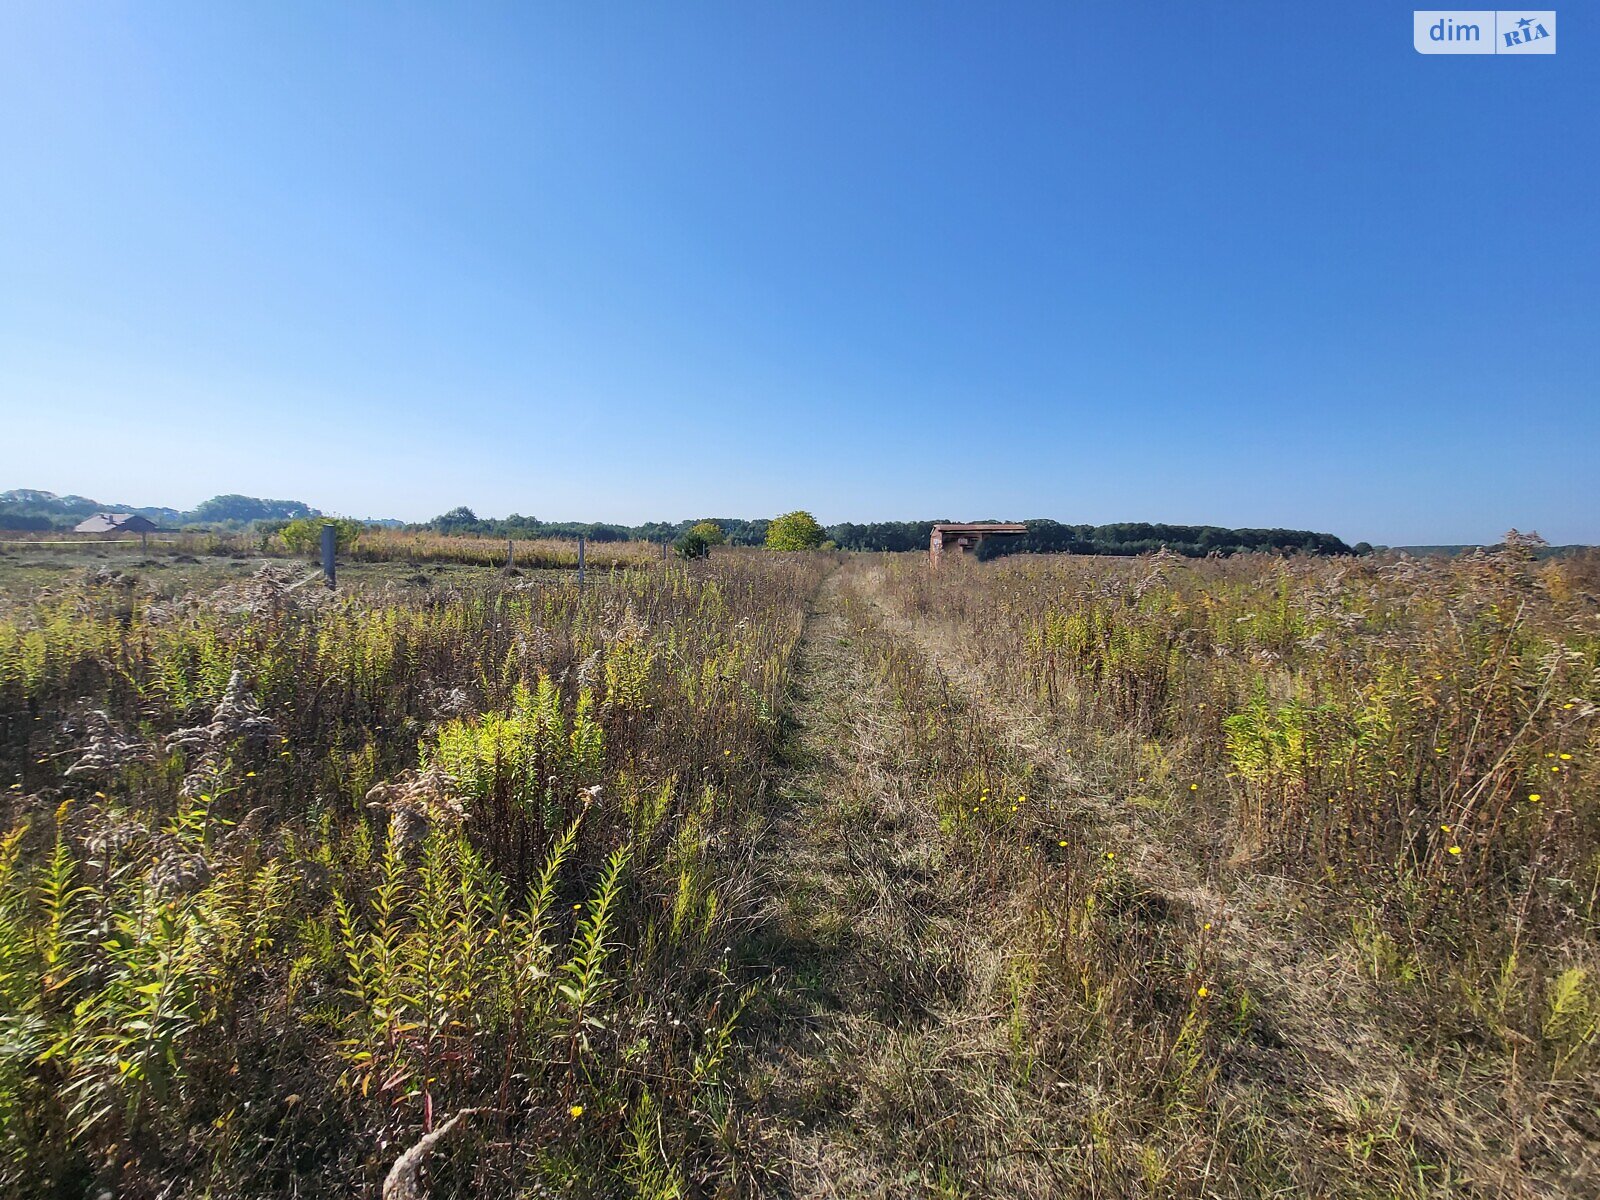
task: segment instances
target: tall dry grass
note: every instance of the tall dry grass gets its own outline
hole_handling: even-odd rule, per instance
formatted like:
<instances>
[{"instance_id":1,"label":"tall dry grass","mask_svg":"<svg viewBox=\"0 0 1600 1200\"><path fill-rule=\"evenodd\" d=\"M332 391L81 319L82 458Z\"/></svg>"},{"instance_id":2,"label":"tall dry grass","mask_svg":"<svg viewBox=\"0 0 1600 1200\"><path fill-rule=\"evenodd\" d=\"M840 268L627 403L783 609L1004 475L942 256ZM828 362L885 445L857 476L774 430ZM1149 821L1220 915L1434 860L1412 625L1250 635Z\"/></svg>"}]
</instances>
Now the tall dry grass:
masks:
<instances>
[{"instance_id":1,"label":"tall dry grass","mask_svg":"<svg viewBox=\"0 0 1600 1200\"><path fill-rule=\"evenodd\" d=\"M1595 1068L1600 1005L1600 612L1593 556L1537 562L1528 543L1513 536L1503 550L1453 559L1288 560L1251 556L1193 562L1162 555L1126 562L1064 556L1008 560L979 569L959 562L935 574L908 557L890 566L890 590L901 611L945 626L952 637L979 649L986 675L1018 703L1046 716L1099 788L1164 831L1198 869L1241 881L1286 877L1296 881L1303 918L1351 940L1404 1014L1422 1019L1421 1035L1460 1044L1462 1023L1504 1055L1519 1054L1549 1076L1578 1078Z\"/></svg>"},{"instance_id":2,"label":"tall dry grass","mask_svg":"<svg viewBox=\"0 0 1600 1200\"><path fill-rule=\"evenodd\" d=\"M374 1190L407 1148L466 1112L426 1161L430 1195L524 1194L540 1188L661 1196L687 1194L724 1171L725 1063L747 986L724 956L733 909L718 840L766 785L780 733L779 708L807 598L827 564L819 559L726 555L701 564L621 570L592 580L426 589L296 589L301 570L268 566L254 579L167 599L129 576L96 573L0 610L0 1192L10 1195L334 1194Z\"/></svg>"},{"instance_id":3,"label":"tall dry grass","mask_svg":"<svg viewBox=\"0 0 1600 1200\"><path fill-rule=\"evenodd\" d=\"M423 565L442 563L498 568L510 565L526 569L568 569L577 567L578 543L576 538L517 539L509 545L506 539L443 535L432 532L366 527L340 553L341 560L368 563L390 562ZM275 532L182 530L150 535L147 546L136 537L107 538L54 531L7 533L1 551L8 551L18 558L76 556L87 553L143 550L151 555L234 556L286 558L301 557L314 562L316 554L298 554ZM589 542L585 546L586 564L598 570L660 562L663 556L660 543L635 541Z\"/></svg>"},{"instance_id":4,"label":"tall dry grass","mask_svg":"<svg viewBox=\"0 0 1600 1200\"><path fill-rule=\"evenodd\" d=\"M421 563L443 562L502 568L510 561L522 568L576 568L578 555L578 540L562 538L520 539L509 544L503 539L456 536L371 528L359 535L349 555L357 561L384 562L402 561ZM585 547L586 564L599 569L656 562L662 558L660 544L636 541L590 542Z\"/></svg>"}]
</instances>

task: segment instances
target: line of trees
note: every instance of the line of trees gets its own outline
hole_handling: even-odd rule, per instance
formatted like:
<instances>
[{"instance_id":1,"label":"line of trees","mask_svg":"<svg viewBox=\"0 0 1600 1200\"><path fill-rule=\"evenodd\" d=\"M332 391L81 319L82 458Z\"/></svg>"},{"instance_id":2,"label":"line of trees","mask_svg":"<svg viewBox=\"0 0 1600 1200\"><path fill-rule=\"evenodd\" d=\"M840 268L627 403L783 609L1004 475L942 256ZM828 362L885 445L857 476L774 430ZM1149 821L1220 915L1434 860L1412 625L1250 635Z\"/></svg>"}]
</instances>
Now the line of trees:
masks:
<instances>
[{"instance_id":1,"label":"line of trees","mask_svg":"<svg viewBox=\"0 0 1600 1200\"><path fill-rule=\"evenodd\" d=\"M136 513L164 527L201 526L234 530L265 521L285 522L322 515L315 509L299 501L266 499L233 494L215 496L190 510L109 504L78 495L61 496L39 489L14 489L0 493L0 528L19 530L70 529L83 520L99 512Z\"/></svg>"},{"instance_id":2,"label":"line of trees","mask_svg":"<svg viewBox=\"0 0 1600 1200\"><path fill-rule=\"evenodd\" d=\"M1047 518L1027 521L1027 535L988 539L980 545L979 556L986 559L1014 553L1068 553L1098 555L1138 555L1163 547L1188 557L1255 551L1325 555L1360 553L1371 550L1364 542L1353 548L1335 535L1300 529L1232 529L1223 527L1133 522L1102 525L1064 524ZM586 536L591 542L642 539L671 541L683 552L702 554L711 544L772 545L771 530L785 547L795 541L785 524L800 513L773 519L704 518L673 523L653 522L637 526L570 522L544 522L532 517L482 518L462 506L418 527L448 534L518 538ZM897 552L927 549L934 520L839 524L806 530L799 540L814 545L825 540L844 550ZM703 537L712 526L721 532L721 543Z\"/></svg>"},{"instance_id":3,"label":"line of trees","mask_svg":"<svg viewBox=\"0 0 1600 1200\"><path fill-rule=\"evenodd\" d=\"M1133 522L1102 525L1066 524L1047 519L1027 520L1028 534L987 539L979 544L978 557L988 559L1016 553L1068 553L1094 555L1138 555L1165 547L1173 552L1192 557L1253 551L1326 555L1371 551L1364 542L1353 548L1334 535L1305 530L1283 529L1233 529L1222 527ZM828 535L842 550L907 551L927 548L935 520L860 524L847 523L829 527Z\"/></svg>"},{"instance_id":4,"label":"line of trees","mask_svg":"<svg viewBox=\"0 0 1600 1200\"><path fill-rule=\"evenodd\" d=\"M927 548L934 520L848 523L806 529L798 541L786 524L799 513L769 520L716 517L627 525L598 522L549 522L518 514L503 518L480 518L470 507L460 506L408 529L452 535L519 539L584 537L595 543L637 540L680 542L699 526L692 548L698 552L712 545L707 528L715 526L725 544L753 546L771 545L770 531L777 529L777 543L815 545L825 541L847 551L913 551ZM1363 542L1353 548L1331 534L1291 529L1231 529L1222 527L1132 522L1094 526L1039 519L1027 521L1027 535L988 539L979 546L979 557L987 559L1015 553L1046 552L1104 555L1138 555L1163 547L1186 556L1262 551L1321 555L1363 553L1372 549ZM96 511L136 512L168 527L199 525L229 530L251 526L266 532L321 519L320 511L298 501L264 499L233 494L214 497L191 510L110 505L79 496L59 496L46 491L19 489L0 493L0 528L19 530L68 529ZM398 522L367 522L395 526Z\"/></svg>"},{"instance_id":5,"label":"line of trees","mask_svg":"<svg viewBox=\"0 0 1600 1200\"><path fill-rule=\"evenodd\" d=\"M686 534L697 524L707 523L719 526L727 543L735 545L761 545L765 543L768 521L720 517L698 518L674 522L649 522L634 526L613 523L557 522L542 521L535 517L516 514L503 518L479 517L470 507L460 506L423 523L406 528L450 535L492 537L518 539L584 537L591 542L608 542L628 540L675 541Z\"/></svg>"},{"instance_id":6,"label":"line of trees","mask_svg":"<svg viewBox=\"0 0 1600 1200\"><path fill-rule=\"evenodd\" d=\"M1262 529L1133 522L1102 525L1071 525L1045 519L1027 520L1028 531L1025 535L985 539L978 548L978 557L988 559L1016 553L1067 553L1093 555L1137 555L1161 549L1189 557L1202 557L1214 553L1226 555L1251 551L1321 555L1343 555L1372 550L1364 543L1355 549L1334 535L1305 530L1274 528Z\"/></svg>"}]
</instances>

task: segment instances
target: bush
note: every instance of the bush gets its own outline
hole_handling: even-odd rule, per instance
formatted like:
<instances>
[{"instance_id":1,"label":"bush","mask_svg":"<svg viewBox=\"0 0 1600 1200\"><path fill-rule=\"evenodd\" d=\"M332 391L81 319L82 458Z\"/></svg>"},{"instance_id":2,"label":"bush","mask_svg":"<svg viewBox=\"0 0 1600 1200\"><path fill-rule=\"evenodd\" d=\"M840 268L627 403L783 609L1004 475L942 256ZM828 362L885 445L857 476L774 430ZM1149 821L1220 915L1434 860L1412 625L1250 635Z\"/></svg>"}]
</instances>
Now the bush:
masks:
<instances>
[{"instance_id":1,"label":"bush","mask_svg":"<svg viewBox=\"0 0 1600 1200\"><path fill-rule=\"evenodd\" d=\"M710 520L705 520L697 523L689 529L688 534L698 536L708 546L725 544L727 540L725 533L720 524Z\"/></svg>"},{"instance_id":2,"label":"bush","mask_svg":"<svg viewBox=\"0 0 1600 1200\"><path fill-rule=\"evenodd\" d=\"M825 531L811 514L803 510L797 510L778 517L769 526L767 531L766 546L769 550L790 551L811 550L821 548L826 538Z\"/></svg>"},{"instance_id":3,"label":"bush","mask_svg":"<svg viewBox=\"0 0 1600 1200\"><path fill-rule=\"evenodd\" d=\"M284 525L279 535L290 550L296 553L316 553L321 546L322 528L325 524L333 524L336 530L336 549L341 552L349 551L365 528L361 522L347 518L337 519L314 517L306 517L293 520Z\"/></svg>"},{"instance_id":4,"label":"bush","mask_svg":"<svg viewBox=\"0 0 1600 1200\"><path fill-rule=\"evenodd\" d=\"M677 539L673 544L674 551L686 559L695 559L708 557L712 543L696 528L690 530Z\"/></svg>"}]
</instances>

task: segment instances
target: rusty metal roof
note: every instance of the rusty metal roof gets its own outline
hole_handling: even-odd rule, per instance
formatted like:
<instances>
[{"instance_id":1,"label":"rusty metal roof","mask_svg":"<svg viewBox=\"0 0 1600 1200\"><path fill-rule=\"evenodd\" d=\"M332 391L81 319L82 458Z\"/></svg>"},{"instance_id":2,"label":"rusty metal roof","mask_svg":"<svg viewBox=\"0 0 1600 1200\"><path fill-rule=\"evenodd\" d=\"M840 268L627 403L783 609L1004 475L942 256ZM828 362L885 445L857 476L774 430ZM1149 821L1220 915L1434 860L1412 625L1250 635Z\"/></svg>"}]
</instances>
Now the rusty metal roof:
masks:
<instances>
[{"instance_id":1,"label":"rusty metal roof","mask_svg":"<svg viewBox=\"0 0 1600 1200\"><path fill-rule=\"evenodd\" d=\"M975 523L940 523L933 526L932 531L938 533L1022 534L1027 532L1026 524L1009 522L977 522Z\"/></svg>"}]
</instances>

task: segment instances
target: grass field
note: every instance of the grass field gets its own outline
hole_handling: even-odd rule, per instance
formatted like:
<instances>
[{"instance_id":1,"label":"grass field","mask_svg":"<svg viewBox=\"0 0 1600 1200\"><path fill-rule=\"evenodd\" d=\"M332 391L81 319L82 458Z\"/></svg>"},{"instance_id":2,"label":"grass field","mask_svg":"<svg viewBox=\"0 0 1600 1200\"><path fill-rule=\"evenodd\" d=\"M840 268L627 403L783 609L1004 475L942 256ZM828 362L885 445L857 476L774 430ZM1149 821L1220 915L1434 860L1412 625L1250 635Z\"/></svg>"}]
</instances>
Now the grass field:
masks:
<instances>
[{"instance_id":1,"label":"grass field","mask_svg":"<svg viewBox=\"0 0 1600 1200\"><path fill-rule=\"evenodd\" d=\"M221 552L8 549L0 563L0 1065L0 1192L22 1196L1569 1196L1600 1188L1600 563L1591 554L1541 562L1517 545L1455 561L1024 557L927 571L926 558L720 551L706 561L667 563L618 551L580 585L564 562L508 575L489 548L390 546L346 567L330 594L302 560Z\"/></svg>"},{"instance_id":2,"label":"grass field","mask_svg":"<svg viewBox=\"0 0 1600 1200\"><path fill-rule=\"evenodd\" d=\"M16 577L16 571L48 573L96 562L141 563L155 570L163 566L254 562L266 557L311 562L314 557L294 551L279 534L200 531L153 534L143 546L137 538L92 539L59 532L21 533L0 531L0 581ZM442 535L430 532L408 532L371 526L360 529L340 551L341 561L354 565L396 564L412 568L445 565L503 569L509 564L515 569L576 569L579 549L576 538L505 539ZM585 552L586 565L598 569L643 565L661 560L661 544L638 541L589 542Z\"/></svg>"},{"instance_id":3,"label":"grass field","mask_svg":"<svg viewBox=\"0 0 1600 1200\"><path fill-rule=\"evenodd\" d=\"M118 573L136 578L143 593L169 596L243 580L259 571L264 561L274 561L292 574L295 582L319 573L319 566L302 558L267 558L252 552L195 555L184 549L153 545L147 550L116 544L99 547L72 546L46 549L31 547L0 550L0 596L15 599L45 589L74 585L88 572ZM504 546L502 542L500 565L478 565L438 559L422 560L393 559L340 562L336 573L341 583L366 585L390 583L419 587L455 584L486 584L503 578ZM525 567L513 578L560 577L567 573L562 567Z\"/></svg>"}]
</instances>

